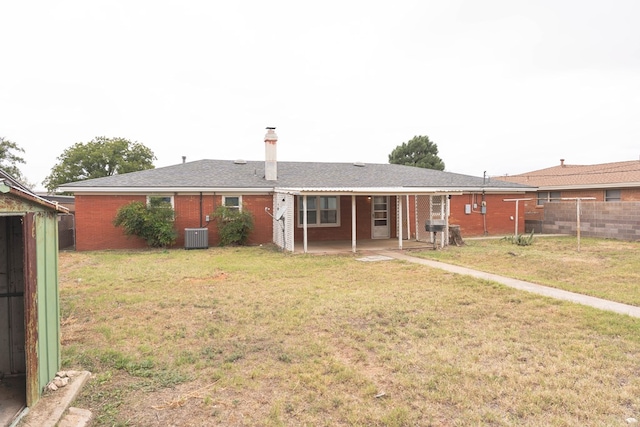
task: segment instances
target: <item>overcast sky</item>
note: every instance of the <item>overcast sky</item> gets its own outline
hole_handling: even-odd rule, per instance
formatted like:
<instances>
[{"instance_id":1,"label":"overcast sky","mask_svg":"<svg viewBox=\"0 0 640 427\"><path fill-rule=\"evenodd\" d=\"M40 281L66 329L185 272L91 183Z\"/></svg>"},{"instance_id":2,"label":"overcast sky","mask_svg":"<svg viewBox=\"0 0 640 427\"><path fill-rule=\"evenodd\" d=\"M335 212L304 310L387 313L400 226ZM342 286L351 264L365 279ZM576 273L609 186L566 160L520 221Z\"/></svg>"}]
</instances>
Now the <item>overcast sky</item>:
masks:
<instances>
[{"instance_id":1,"label":"overcast sky","mask_svg":"<svg viewBox=\"0 0 640 427\"><path fill-rule=\"evenodd\" d=\"M97 136L122 137L147 145L157 156L156 167L202 159L263 159L265 126L276 126L278 135L278 160L386 163L391 150L416 135L428 135L437 145L447 171L479 176L513 174L557 165L562 157L569 164L587 164L640 159L640 0L512 0L280 1L61 1L3 1L0 6L0 134L25 148L23 172L39 189L62 151L77 142L87 142Z\"/></svg>"}]
</instances>

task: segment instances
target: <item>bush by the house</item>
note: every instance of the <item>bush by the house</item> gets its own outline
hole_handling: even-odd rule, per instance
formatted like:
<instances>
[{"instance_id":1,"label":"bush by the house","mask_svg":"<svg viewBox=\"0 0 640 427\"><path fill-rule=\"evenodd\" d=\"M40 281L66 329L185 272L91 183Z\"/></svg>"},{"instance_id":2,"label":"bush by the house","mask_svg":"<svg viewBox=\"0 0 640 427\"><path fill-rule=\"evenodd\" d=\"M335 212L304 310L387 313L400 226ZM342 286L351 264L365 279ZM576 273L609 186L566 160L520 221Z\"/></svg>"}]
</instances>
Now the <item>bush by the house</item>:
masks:
<instances>
[{"instance_id":1,"label":"bush by the house","mask_svg":"<svg viewBox=\"0 0 640 427\"><path fill-rule=\"evenodd\" d=\"M145 240L150 247L164 247L169 246L175 243L178 234L174 228L174 213L171 204L161 199L157 199L151 198L148 205L141 202L133 202L119 209L113 222L115 226L122 227L126 235L135 235Z\"/></svg>"},{"instance_id":2,"label":"bush by the house","mask_svg":"<svg viewBox=\"0 0 640 427\"><path fill-rule=\"evenodd\" d=\"M216 221L219 237L219 242L220 246L237 245L245 245L254 226L253 217L247 209L242 210L231 208L224 206L219 206L212 215Z\"/></svg>"}]
</instances>

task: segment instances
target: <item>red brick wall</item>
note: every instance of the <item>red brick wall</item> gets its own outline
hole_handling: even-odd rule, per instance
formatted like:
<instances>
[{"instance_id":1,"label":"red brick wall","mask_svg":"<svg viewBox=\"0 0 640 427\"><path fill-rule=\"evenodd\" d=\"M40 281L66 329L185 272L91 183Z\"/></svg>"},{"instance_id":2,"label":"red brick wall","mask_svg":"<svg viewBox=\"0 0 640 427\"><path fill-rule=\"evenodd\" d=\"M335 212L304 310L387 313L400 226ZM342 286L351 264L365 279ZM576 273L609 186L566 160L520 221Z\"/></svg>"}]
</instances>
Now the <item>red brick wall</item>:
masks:
<instances>
[{"instance_id":1,"label":"red brick wall","mask_svg":"<svg viewBox=\"0 0 640 427\"><path fill-rule=\"evenodd\" d=\"M146 195L76 195L76 249L80 251L89 250L142 248L146 247L146 243L138 238L125 236L121 228L114 227L112 222L119 208L133 201L146 201ZM179 237L174 247L184 247L184 228L206 227L209 231L209 244L214 247L219 242L215 222L205 223L205 216L213 213L216 207L222 203L222 196L209 194L202 195L174 195L174 205L176 213L175 224ZM460 225L463 237L484 235L484 216L479 213L482 198L480 194L452 196L449 223ZM488 235L514 234L515 224L509 217L515 216L515 202L503 202L502 199L531 197L535 199L535 193L524 196L504 194L498 195L485 195L487 205L486 226ZM273 208L272 195L242 195L243 205L253 213L255 227L249 239L249 244L271 243L273 234L272 219L265 211L265 207ZM340 196L341 225L337 227L308 228L308 237L310 241L336 240L351 240L351 196ZM357 220L356 239L371 239L371 199L365 196L357 196L356 200ZM390 221L390 238L397 238L396 197L390 197L389 207ZM520 201L519 210L519 233L524 232L524 221L525 211L531 207ZM411 234L415 236L415 214L414 198L410 196ZM469 215L464 214L464 205L477 203L478 207ZM297 226L296 217L295 238L297 242L302 240L303 230ZM403 208L403 216L407 215Z\"/></svg>"},{"instance_id":2,"label":"red brick wall","mask_svg":"<svg viewBox=\"0 0 640 427\"><path fill-rule=\"evenodd\" d=\"M481 236L485 234L485 223L487 235L513 235L515 231L515 218L516 202L506 202L502 199L513 199L528 198L528 195L516 194L486 194L484 198L486 205L486 215L480 214L482 199L482 194L464 194L466 195L452 196L450 202L450 211L449 224L454 225L460 225L460 230L463 237ZM524 233L525 206L523 200L518 205L518 234ZM471 214L465 214L465 204L470 204L472 208ZM473 208L474 204L478 204L476 208ZM514 216L514 220L510 219Z\"/></svg>"},{"instance_id":3,"label":"red brick wall","mask_svg":"<svg viewBox=\"0 0 640 427\"><path fill-rule=\"evenodd\" d=\"M81 251L90 250L142 248L146 247L146 243L138 238L125 236L121 229L114 227L112 222L119 208L133 201L146 202L146 196L124 195L105 196L91 195L75 195L76 211L76 250Z\"/></svg>"},{"instance_id":4,"label":"red brick wall","mask_svg":"<svg viewBox=\"0 0 640 427\"><path fill-rule=\"evenodd\" d=\"M253 196L243 196L242 198L244 207L253 213L254 229L249 238L248 243L251 244L260 244L271 243L273 240L273 218L265 212L265 207L268 207L272 212L273 208L273 195L255 195Z\"/></svg>"},{"instance_id":5,"label":"red brick wall","mask_svg":"<svg viewBox=\"0 0 640 427\"><path fill-rule=\"evenodd\" d=\"M622 189L621 192L621 201L640 201L640 188L632 188L628 189Z\"/></svg>"},{"instance_id":6,"label":"red brick wall","mask_svg":"<svg viewBox=\"0 0 640 427\"><path fill-rule=\"evenodd\" d=\"M146 248L146 242L139 238L126 236L121 229L114 227L112 222L119 208L133 201L146 202L146 195L76 195L76 251L111 249L123 249ZM218 242L217 228L211 216L211 222L207 224L205 220L206 215L212 215L216 207L222 203L222 195L196 195L174 195L175 227L178 232L178 238L174 247L184 247L184 228L208 228L209 246L215 246ZM243 205L254 214L254 229L249 238L249 244L268 243L272 242L272 219L265 211L265 207L272 208L273 203L271 195L243 195L242 199Z\"/></svg>"}]
</instances>

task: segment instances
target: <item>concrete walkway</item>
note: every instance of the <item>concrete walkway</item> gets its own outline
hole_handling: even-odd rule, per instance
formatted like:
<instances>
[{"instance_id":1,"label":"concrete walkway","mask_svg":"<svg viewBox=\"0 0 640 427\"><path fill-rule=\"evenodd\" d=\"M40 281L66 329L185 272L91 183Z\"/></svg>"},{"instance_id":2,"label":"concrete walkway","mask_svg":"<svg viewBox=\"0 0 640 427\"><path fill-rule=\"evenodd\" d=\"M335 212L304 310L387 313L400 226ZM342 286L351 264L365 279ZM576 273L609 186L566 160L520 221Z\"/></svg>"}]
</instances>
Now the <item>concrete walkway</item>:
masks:
<instances>
[{"instance_id":1,"label":"concrete walkway","mask_svg":"<svg viewBox=\"0 0 640 427\"><path fill-rule=\"evenodd\" d=\"M496 282L517 289L549 297L572 302L592 307L603 310L610 311L631 316L632 317L640 318L640 307L633 306L575 293L559 289L501 276L464 267L457 266L436 261L419 258L411 256L399 251L379 251L378 254L396 259L419 264L447 271L458 274L468 275L481 279Z\"/></svg>"}]
</instances>

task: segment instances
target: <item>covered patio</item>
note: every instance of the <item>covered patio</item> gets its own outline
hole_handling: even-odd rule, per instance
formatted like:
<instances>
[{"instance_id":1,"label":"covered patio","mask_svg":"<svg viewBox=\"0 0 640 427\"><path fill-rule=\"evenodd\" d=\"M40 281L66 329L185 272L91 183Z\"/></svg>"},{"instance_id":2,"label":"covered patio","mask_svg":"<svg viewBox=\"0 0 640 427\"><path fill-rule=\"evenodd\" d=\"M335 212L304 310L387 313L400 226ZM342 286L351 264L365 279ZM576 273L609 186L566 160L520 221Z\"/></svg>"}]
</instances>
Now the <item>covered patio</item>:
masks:
<instances>
[{"instance_id":1,"label":"covered patio","mask_svg":"<svg viewBox=\"0 0 640 427\"><path fill-rule=\"evenodd\" d=\"M356 251L353 252L352 241L347 240L325 241L316 241L308 243L306 253L302 245L297 245L294 252L300 254L305 253L317 255L332 254L347 254L352 253L363 254L373 252L393 250L398 250L398 239L378 239L358 240ZM410 240L404 240L402 249L407 250L434 250L434 244L429 242Z\"/></svg>"},{"instance_id":2,"label":"covered patio","mask_svg":"<svg viewBox=\"0 0 640 427\"><path fill-rule=\"evenodd\" d=\"M463 190L453 189L415 188L368 188L278 189L274 195L274 243L285 250L300 253L315 253L375 250L423 248L445 247L448 241L448 222L449 202L451 195L461 194ZM438 222L441 232L433 233L425 230L425 223Z\"/></svg>"}]
</instances>

